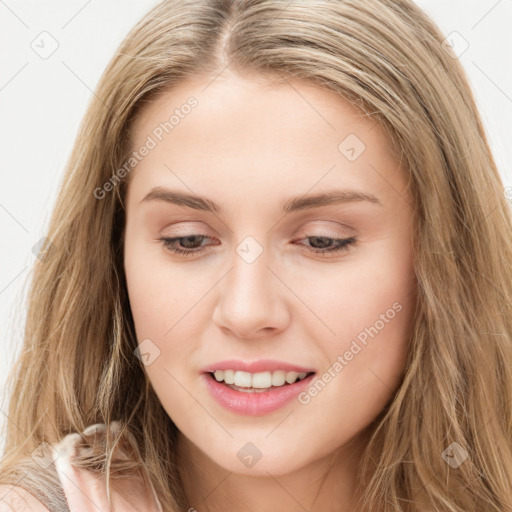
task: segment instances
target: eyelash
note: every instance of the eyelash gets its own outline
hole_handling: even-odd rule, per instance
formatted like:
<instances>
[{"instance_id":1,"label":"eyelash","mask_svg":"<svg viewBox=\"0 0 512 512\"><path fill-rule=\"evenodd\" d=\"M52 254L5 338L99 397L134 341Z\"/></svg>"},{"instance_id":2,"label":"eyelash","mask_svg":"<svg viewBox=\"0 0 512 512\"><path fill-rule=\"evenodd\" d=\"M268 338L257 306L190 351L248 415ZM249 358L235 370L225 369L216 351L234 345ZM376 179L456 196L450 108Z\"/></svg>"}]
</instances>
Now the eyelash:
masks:
<instances>
[{"instance_id":1,"label":"eyelash","mask_svg":"<svg viewBox=\"0 0 512 512\"><path fill-rule=\"evenodd\" d=\"M316 254L337 253L349 250L351 246L355 245L357 240L356 237L351 237L343 239L315 235L307 236L304 238L322 238L333 241L336 245L333 247L326 249L310 249L310 251ZM205 235L187 235L189 236L176 237L172 238L166 237L162 237L158 239L163 245L165 249L173 253L186 256L190 256L204 252L205 249L183 249L176 247L175 243L183 239L196 237L209 238Z\"/></svg>"}]
</instances>

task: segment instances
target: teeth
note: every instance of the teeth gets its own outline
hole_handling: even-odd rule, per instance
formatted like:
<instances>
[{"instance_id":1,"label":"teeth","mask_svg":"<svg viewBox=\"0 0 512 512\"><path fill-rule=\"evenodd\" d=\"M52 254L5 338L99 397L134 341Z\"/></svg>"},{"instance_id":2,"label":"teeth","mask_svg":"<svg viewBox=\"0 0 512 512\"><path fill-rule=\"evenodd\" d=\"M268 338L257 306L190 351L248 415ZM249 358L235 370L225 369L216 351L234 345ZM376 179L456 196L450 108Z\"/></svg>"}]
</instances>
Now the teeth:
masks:
<instances>
[{"instance_id":1,"label":"teeth","mask_svg":"<svg viewBox=\"0 0 512 512\"><path fill-rule=\"evenodd\" d=\"M298 374L297 372L287 372L285 377L286 381L286 382L290 384L295 382L297 380Z\"/></svg>"},{"instance_id":2,"label":"teeth","mask_svg":"<svg viewBox=\"0 0 512 512\"><path fill-rule=\"evenodd\" d=\"M271 372L267 371L253 374L244 371L226 370L217 370L213 372L215 380L239 387L264 389L274 386L282 386L286 383L291 384L298 380L302 380L306 377L307 373L300 373L292 371L288 372L281 370Z\"/></svg>"},{"instance_id":3,"label":"teeth","mask_svg":"<svg viewBox=\"0 0 512 512\"><path fill-rule=\"evenodd\" d=\"M225 370L224 373L223 378L225 383L228 384L234 384L234 378L235 372L232 370Z\"/></svg>"},{"instance_id":4,"label":"teeth","mask_svg":"<svg viewBox=\"0 0 512 512\"><path fill-rule=\"evenodd\" d=\"M286 372L280 370L272 372L272 377L271 381L273 386L283 386L286 381Z\"/></svg>"}]
</instances>

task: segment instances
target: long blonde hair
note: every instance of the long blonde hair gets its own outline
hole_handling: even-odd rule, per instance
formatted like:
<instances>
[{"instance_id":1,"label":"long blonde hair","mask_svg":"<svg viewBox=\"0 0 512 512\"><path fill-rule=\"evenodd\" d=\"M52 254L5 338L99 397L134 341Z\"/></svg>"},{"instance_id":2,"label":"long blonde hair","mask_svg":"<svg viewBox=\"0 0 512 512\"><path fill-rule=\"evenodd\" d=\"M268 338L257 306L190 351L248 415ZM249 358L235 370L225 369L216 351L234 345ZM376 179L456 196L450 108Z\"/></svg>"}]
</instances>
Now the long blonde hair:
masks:
<instances>
[{"instance_id":1,"label":"long blonde hair","mask_svg":"<svg viewBox=\"0 0 512 512\"><path fill-rule=\"evenodd\" d=\"M410 0L172 0L158 4L131 30L107 67L92 98L72 152L48 232L48 252L33 268L23 351L9 378L9 402L5 452L0 482L17 483L24 467L25 483L45 498L52 475L30 470L27 456L42 443L58 441L68 432L80 432L90 424L120 422L122 432L106 444L102 453L76 462L87 467L101 467L109 477L145 468L165 510L187 510L176 459L176 430L145 377L143 365L134 354L137 345L123 271L124 199L128 180L123 179L99 200L93 192L113 178L132 152L130 128L139 108L151 97L194 75L215 77L227 67L242 76L297 78L338 93L382 126L409 173L416 200L415 270L418 281L417 305L405 376L394 398L373 424L359 472L364 492L360 510L405 511L512 512L512 215L464 70L435 23ZM134 438L139 461L114 469L112 454L124 431ZM456 469L446 462L445 452L455 448L468 456Z\"/></svg>"}]
</instances>

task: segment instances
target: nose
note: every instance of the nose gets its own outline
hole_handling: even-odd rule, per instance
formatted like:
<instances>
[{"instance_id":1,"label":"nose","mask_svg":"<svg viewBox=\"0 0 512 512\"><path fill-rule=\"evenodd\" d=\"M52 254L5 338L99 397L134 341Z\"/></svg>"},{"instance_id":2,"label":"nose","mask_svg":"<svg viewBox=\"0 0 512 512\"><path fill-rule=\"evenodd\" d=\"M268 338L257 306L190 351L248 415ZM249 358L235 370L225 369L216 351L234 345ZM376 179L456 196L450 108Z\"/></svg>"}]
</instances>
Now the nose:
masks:
<instances>
[{"instance_id":1,"label":"nose","mask_svg":"<svg viewBox=\"0 0 512 512\"><path fill-rule=\"evenodd\" d=\"M290 316L287 300L287 288L282 282L265 250L255 261L245 260L236 253L233 262L233 267L219 284L217 288L218 298L214 309L213 320L216 325L227 334L242 339L258 338L277 334L285 329L289 322Z\"/></svg>"}]
</instances>

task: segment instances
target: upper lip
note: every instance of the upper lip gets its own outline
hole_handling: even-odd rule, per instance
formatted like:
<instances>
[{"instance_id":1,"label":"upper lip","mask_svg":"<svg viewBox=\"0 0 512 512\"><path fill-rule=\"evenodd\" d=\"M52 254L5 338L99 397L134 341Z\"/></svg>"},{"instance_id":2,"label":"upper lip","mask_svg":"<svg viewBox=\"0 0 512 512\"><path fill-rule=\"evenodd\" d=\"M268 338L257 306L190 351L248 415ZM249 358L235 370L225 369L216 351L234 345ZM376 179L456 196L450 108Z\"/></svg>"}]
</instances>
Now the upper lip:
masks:
<instances>
[{"instance_id":1,"label":"upper lip","mask_svg":"<svg viewBox=\"0 0 512 512\"><path fill-rule=\"evenodd\" d=\"M210 364L200 370L205 373L210 373L216 370L225 370L229 369L243 371L251 373L258 373L258 372L282 370L287 371L294 371L298 373L307 373L314 372L314 369L308 368L278 360L264 359L248 362L233 359L231 360L225 360Z\"/></svg>"}]
</instances>

